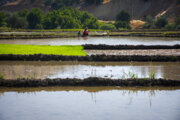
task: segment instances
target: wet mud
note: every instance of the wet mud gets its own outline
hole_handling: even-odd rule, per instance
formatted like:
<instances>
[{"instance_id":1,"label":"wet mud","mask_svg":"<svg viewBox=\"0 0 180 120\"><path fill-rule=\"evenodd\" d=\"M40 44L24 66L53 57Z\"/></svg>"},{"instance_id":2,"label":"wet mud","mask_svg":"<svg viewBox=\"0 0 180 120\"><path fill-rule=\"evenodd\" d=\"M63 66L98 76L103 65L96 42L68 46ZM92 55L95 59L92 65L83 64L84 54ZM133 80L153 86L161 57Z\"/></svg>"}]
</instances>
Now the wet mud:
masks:
<instances>
[{"instance_id":1,"label":"wet mud","mask_svg":"<svg viewBox=\"0 0 180 120\"><path fill-rule=\"evenodd\" d=\"M0 61L7 61L5 60L12 61L91 61L89 62L96 61L139 61L143 62L146 61L169 62L175 62L180 61L180 57L179 55L177 56L169 55L171 56L160 55L162 56L158 55L149 56L145 55L103 55L99 55L81 56L70 56L52 55L37 54L31 55L19 55L5 54L1 54L0 57Z\"/></svg>"},{"instance_id":2,"label":"wet mud","mask_svg":"<svg viewBox=\"0 0 180 120\"><path fill-rule=\"evenodd\" d=\"M0 80L0 86L3 87L36 87L57 86L180 86L180 81L176 80L157 79L125 79L127 80L121 79L115 79L97 78L88 78L81 80L83 79L62 79L59 78L55 79L47 79L41 80L43 79L38 79L30 80L26 79L8 80Z\"/></svg>"}]
</instances>

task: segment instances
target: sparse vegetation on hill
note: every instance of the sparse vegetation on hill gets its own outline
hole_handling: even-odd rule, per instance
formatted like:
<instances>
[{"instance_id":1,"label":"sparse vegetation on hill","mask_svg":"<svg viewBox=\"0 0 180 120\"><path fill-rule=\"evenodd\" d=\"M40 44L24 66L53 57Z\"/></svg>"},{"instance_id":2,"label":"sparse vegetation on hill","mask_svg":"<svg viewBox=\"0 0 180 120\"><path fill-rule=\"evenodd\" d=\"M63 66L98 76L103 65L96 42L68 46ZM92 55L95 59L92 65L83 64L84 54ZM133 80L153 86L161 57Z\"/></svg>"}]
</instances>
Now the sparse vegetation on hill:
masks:
<instances>
[{"instance_id":1,"label":"sparse vegetation on hill","mask_svg":"<svg viewBox=\"0 0 180 120\"><path fill-rule=\"evenodd\" d=\"M131 20L129 13L125 11L121 11L116 17L116 20L115 25L117 29L121 29L119 28L123 29L121 28L126 29L131 29L130 24L130 18Z\"/></svg>"},{"instance_id":2,"label":"sparse vegetation on hill","mask_svg":"<svg viewBox=\"0 0 180 120\"><path fill-rule=\"evenodd\" d=\"M152 16L147 16L145 20L146 22L143 26L144 29L160 29L175 30L179 30L180 28L180 16L176 18L175 23L169 23L167 17L163 15L157 18L153 18Z\"/></svg>"}]
</instances>

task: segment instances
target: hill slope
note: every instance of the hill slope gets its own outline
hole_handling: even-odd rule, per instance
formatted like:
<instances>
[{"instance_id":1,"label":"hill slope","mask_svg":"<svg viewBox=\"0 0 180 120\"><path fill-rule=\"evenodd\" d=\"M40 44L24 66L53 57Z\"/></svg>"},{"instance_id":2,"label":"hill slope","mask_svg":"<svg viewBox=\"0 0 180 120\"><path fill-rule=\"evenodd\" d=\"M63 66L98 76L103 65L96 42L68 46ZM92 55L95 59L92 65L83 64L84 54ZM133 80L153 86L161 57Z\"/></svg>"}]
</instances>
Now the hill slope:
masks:
<instances>
[{"instance_id":1,"label":"hill slope","mask_svg":"<svg viewBox=\"0 0 180 120\"><path fill-rule=\"evenodd\" d=\"M100 19L105 20L114 20L116 15L122 10L128 11L133 19L140 19L147 15L157 16L161 14L165 14L166 15L170 18L173 18L179 14L180 14L180 5L177 4L177 0L111 0L111 1L105 4L99 5L98 7L94 5L86 7L83 7L80 9L85 10L93 14Z\"/></svg>"},{"instance_id":2,"label":"hill slope","mask_svg":"<svg viewBox=\"0 0 180 120\"><path fill-rule=\"evenodd\" d=\"M157 16L163 14L167 15L170 18L175 18L175 16L180 15L180 7L179 0L104 0L104 2L100 5L90 5L88 6L83 4L83 0L79 0L81 1L80 4L73 5L73 7L75 7L81 10L83 10L87 11L91 13L98 18L104 20L115 20L115 16L122 10L128 11L133 19L141 19L145 16L148 15ZM0 7L0 11L17 11L26 8L26 9L30 9L34 7L38 7L41 8L44 12L52 10L50 7L51 6L45 6L43 2L45 0L12 0L12 2L8 2Z\"/></svg>"}]
</instances>

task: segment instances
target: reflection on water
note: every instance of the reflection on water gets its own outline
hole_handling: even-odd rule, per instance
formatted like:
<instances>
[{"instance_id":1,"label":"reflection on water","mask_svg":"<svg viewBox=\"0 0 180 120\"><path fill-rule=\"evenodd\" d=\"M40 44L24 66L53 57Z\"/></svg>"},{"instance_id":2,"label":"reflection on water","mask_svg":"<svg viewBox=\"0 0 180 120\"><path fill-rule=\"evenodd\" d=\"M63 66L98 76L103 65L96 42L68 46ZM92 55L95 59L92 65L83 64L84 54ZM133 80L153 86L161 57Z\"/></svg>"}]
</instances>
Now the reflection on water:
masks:
<instances>
[{"instance_id":1,"label":"reflection on water","mask_svg":"<svg viewBox=\"0 0 180 120\"><path fill-rule=\"evenodd\" d=\"M156 75L156 78L167 78L171 79L180 80L180 63L178 62L125 62L51 62L19 62L1 61L0 64L0 73L4 74L6 79L27 78L77 78L84 79L82 78L93 77L99 77L116 79L119 78L129 78L128 73L132 73L136 74L138 78L142 78L149 77L150 72L155 71Z\"/></svg>"},{"instance_id":2,"label":"reflection on water","mask_svg":"<svg viewBox=\"0 0 180 120\"><path fill-rule=\"evenodd\" d=\"M61 119L62 120L111 120L109 119L116 120L122 119L125 120L180 120L179 112L180 114L180 105L179 101L180 97L180 87L164 87L140 88L132 87L128 88L118 87L49 87L47 88L0 88L0 120L31 120L35 118L38 120L51 120L49 119L57 120Z\"/></svg>"},{"instance_id":3,"label":"reflection on water","mask_svg":"<svg viewBox=\"0 0 180 120\"><path fill-rule=\"evenodd\" d=\"M116 45L171 45L180 44L180 38L174 38L152 37L88 37L88 40L86 37L82 37L78 38L78 37L76 38L59 38L41 39L24 39L2 40L1 39L0 44L19 44L42 45L74 45L91 44L99 44Z\"/></svg>"}]
</instances>

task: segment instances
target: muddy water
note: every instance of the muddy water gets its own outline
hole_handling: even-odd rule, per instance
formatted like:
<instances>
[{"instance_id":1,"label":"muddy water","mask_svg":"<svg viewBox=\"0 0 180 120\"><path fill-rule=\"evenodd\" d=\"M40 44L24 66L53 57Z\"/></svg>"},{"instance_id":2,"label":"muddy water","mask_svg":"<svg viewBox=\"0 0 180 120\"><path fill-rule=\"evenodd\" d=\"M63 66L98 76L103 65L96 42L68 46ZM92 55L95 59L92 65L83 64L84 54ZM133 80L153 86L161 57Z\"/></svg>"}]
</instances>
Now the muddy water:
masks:
<instances>
[{"instance_id":1,"label":"muddy water","mask_svg":"<svg viewBox=\"0 0 180 120\"><path fill-rule=\"evenodd\" d=\"M5 40L0 40L0 44L18 44L35 45L74 45L91 44L99 44L116 45L171 45L180 44L180 38L172 38L154 37L91 37L87 38L59 38L41 39L23 39Z\"/></svg>"},{"instance_id":2,"label":"muddy water","mask_svg":"<svg viewBox=\"0 0 180 120\"><path fill-rule=\"evenodd\" d=\"M180 114L180 105L179 101L180 97L180 88L168 88L170 87L162 88L134 88L100 87L85 87L87 88L79 87L53 87L49 88L0 88L0 120L33 120L34 118L37 120L100 120L120 120L118 119L127 120L180 120L179 112Z\"/></svg>"},{"instance_id":3,"label":"muddy water","mask_svg":"<svg viewBox=\"0 0 180 120\"><path fill-rule=\"evenodd\" d=\"M136 77L141 78L149 77L149 75L153 70L156 74L156 78L167 78L176 80L180 80L180 63L178 62L57 62L53 61L47 62L25 62L1 61L0 64L0 73L4 75L6 80L7 79L28 78L38 78L42 79L47 78L79 78L81 79L89 77L97 77L108 78L117 79L130 78L132 74L136 74Z\"/></svg>"}]
</instances>

